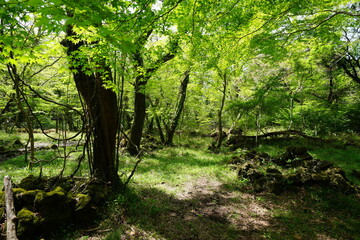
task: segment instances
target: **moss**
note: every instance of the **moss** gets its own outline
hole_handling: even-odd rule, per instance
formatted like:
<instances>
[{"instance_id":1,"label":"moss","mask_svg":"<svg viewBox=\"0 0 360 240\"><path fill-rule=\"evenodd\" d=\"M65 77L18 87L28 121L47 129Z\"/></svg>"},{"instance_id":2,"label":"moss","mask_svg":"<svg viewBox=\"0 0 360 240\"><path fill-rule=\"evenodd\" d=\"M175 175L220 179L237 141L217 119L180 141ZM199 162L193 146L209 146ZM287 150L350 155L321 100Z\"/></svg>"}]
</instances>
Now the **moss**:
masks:
<instances>
[{"instance_id":1,"label":"moss","mask_svg":"<svg viewBox=\"0 0 360 240\"><path fill-rule=\"evenodd\" d=\"M92 224L95 218L96 214L96 208L95 206L91 204L92 200L91 196L83 194L77 194L75 197L76 201L75 214L75 224L79 226L84 227L88 226Z\"/></svg>"},{"instance_id":2,"label":"moss","mask_svg":"<svg viewBox=\"0 0 360 240\"><path fill-rule=\"evenodd\" d=\"M26 190L33 190L37 189L44 190L46 186L47 182L47 180L46 178L42 178L36 177L32 175L30 175L22 179L19 185L19 187L20 187Z\"/></svg>"},{"instance_id":3,"label":"moss","mask_svg":"<svg viewBox=\"0 0 360 240\"><path fill-rule=\"evenodd\" d=\"M43 226L42 226L44 231L49 231L57 229L59 226L71 223L72 221L72 215L74 207L74 200L68 196L64 190L60 187L56 187L53 191L49 192L41 192L36 195L34 203L35 209L39 212L40 216L45 219Z\"/></svg>"},{"instance_id":4,"label":"moss","mask_svg":"<svg viewBox=\"0 0 360 240\"><path fill-rule=\"evenodd\" d=\"M15 198L17 199L18 203L19 206L20 204L20 208L24 207L30 210L35 211L34 207L34 203L36 196L40 193L44 191L40 190L31 190L27 191L23 190L25 191L21 191L15 194Z\"/></svg>"},{"instance_id":5,"label":"moss","mask_svg":"<svg viewBox=\"0 0 360 240\"><path fill-rule=\"evenodd\" d=\"M4 216L5 210L5 193L2 191L0 191L0 222L2 222Z\"/></svg>"},{"instance_id":6,"label":"moss","mask_svg":"<svg viewBox=\"0 0 360 240\"><path fill-rule=\"evenodd\" d=\"M91 197L91 196L83 194L77 194L75 200L76 198L76 205L75 210L77 211L83 209L88 205L89 205L90 202L92 198Z\"/></svg>"},{"instance_id":7,"label":"moss","mask_svg":"<svg viewBox=\"0 0 360 240\"><path fill-rule=\"evenodd\" d=\"M35 213L25 208L23 208L18 212L17 216L18 222L17 233L19 237L19 239L36 239L36 235L40 234L39 233L40 225L42 224L43 220L42 218Z\"/></svg>"}]
</instances>

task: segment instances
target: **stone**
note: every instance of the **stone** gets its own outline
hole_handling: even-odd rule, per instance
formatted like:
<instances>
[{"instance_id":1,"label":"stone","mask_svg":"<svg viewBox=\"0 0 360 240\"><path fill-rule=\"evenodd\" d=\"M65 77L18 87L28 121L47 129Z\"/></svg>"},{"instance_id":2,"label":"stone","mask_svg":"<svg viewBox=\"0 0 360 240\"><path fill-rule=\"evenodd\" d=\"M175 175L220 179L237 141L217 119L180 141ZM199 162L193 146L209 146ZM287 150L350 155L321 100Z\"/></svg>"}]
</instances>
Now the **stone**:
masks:
<instances>
[{"instance_id":1,"label":"stone","mask_svg":"<svg viewBox=\"0 0 360 240\"><path fill-rule=\"evenodd\" d=\"M34 205L36 210L38 211L40 216L45 219L44 223L42 227L45 232L50 231L58 229L61 226L68 224L72 222L72 215L74 207L75 202L74 202L73 198L69 197L65 191L60 187L56 187L53 191L47 192L40 192L36 197L34 201Z\"/></svg>"},{"instance_id":2,"label":"stone","mask_svg":"<svg viewBox=\"0 0 360 240\"><path fill-rule=\"evenodd\" d=\"M330 180L330 178L328 174L324 172L320 172L322 173L317 173L311 174L311 178L314 183L321 184L328 184Z\"/></svg>"},{"instance_id":3,"label":"stone","mask_svg":"<svg viewBox=\"0 0 360 240\"><path fill-rule=\"evenodd\" d=\"M16 205L21 208L24 207L31 211L35 211L34 206L34 202L37 195L38 194L44 191L40 190L31 190L27 191L23 189L19 188L17 188L15 192L14 190L14 196L16 200Z\"/></svg>"},{"instance_id":4,"label":"stone","mask_svg":"<svg viewBox=\"0 0 360 240\"><path fill-rule=\"evenodd\" d=\"M331 185L335 187L337 189L346 194L351 194L356 193L356 188L349 183L342 175L338 174L334 174L330 176L330 181Z\"/></svg>"},{"instance_id":5,"label":"stone","mask_svg":"<svg viewBox=\"0 0 360 240\"><path fill-rule=\"evenodd\" d=\"M17 217L18 222L17 229L17 234L20 240L22 239L27 240L37 239L36 237L39 235L40 231L40 227L43 221L43 220L40 216L33 212L25 208L23 208L18 212Z\"/></svg>"},{"instance_id":6,"label":"stone","mask_svg":"<svg viewBox=\"0 0 360 240\"><path fill-rule=\"evenodd\" d=\"M297 169L296 173L302 184L304 184L310 181L311 179L311 173L305 168L301 167Z\"/></svg>"},{"instance_id":7,"label":"stone","mask_svg":"<svg viewBox=\"0 0 360 240\"><path fill-rule=\"evenodd\" d=\"M22 147L23 145L19 139L18 139L14 141L13 146L16 147Z\"/></svg>"},{"instance_id":8,"label":"stone","mask_svg":"<svg viewBox=\"0 0 360 240\"><path fill-rule=\"evenodd\" d=\"M268 187L270 191L271 192L275 194L275 195L279 195L287 188L287 184L285 180L283 179L277 179L279 180L275 180L268 183Z\"/></svg>"},{"instance_id":9,"label":"stone","mask_svg":"<svg viewBox=\"0 0 360 240\"><path fill-rule=\"evenodd\" d=\"M243 178L248 178L248 173L249 169L253 169L256 167L253 164L249 163L245 163L245 164L239 167L238 173L238 177Z\"/></svg>"},{"instance_id":10,"label":"stone","mask_svg":"<svg viewBox=\"0 0 360 240\"><path fill-rule=\"evenodd\" d=\"M266 188L266 183L267 181L265 177L263 176L261 177L260 177L254 180L253 181L252 185L255 192L261 192L265 190Z\"/></svg>"},{"instance_id":11,"label":"stone","mask_svg":"<svg viewBox=\"0 0 360 240\"><path fill-rule=\"evenodd\" d=\"M251 168L252 169L249 169L247 173L247 178L251 181L249 182L253 182L253 183L257 180L263 178L264 178L264 174L255 169Z\"/></svg>"},{"instance_id":12,"label":"stone","mask_svg":"<svg viewBox=\"0 0 360 240\"><path fill-rule=\"evenodd\" d=\"M33 190L37 189L40 190L44 190L46 186L47 182L46 178L42 178L36 177L32 175L30 175L22 179L19 185L19 187L24 189L27 190Z\"/></svg>"},{"instance_id":13,"label":"stone","mask_svg":"<svg viewBox=\"0 0 360 240\"><path fill-rule=\"evenodd\" d=\"M270 180L279 180L283 179L283 176L281 171L275 168L270 167L266 169L266 177Z\"/></svg>"},{"instance_id":14,"label":"stone","mask_svg":"<svg viewBox=\"0 0 360 240\"><path fill-rule=\"evenodd\" d=\"M56 144L54 144L50 146L50 148L56 150L54 149L58 149L58 145Z\"/></svg>"},{"instance_id":15,"label":"stone","mask_svg":"<svg viewBox=\"0 0 360 240\"><path fill-rule=\"evenodd\" d=\"M316 165L314 170L317 171L323 171L331 167L333 167L334 164L332 162L324 160L319 160L318 164Z\"/></svg>"},{"instance_id":16,"label":"stone","mask_svg":"<svg viewBox=\"0 0 360 240\"><path fill-rule=\"evenodd\" d=\"M76 202L75 207L75 224L81 227L85 227L88 226L93 223L94 220L96 215L96 208L91 202L92 199L91 196L83 194L76 194L75 199Z\"/></svg>"}]
</instances>

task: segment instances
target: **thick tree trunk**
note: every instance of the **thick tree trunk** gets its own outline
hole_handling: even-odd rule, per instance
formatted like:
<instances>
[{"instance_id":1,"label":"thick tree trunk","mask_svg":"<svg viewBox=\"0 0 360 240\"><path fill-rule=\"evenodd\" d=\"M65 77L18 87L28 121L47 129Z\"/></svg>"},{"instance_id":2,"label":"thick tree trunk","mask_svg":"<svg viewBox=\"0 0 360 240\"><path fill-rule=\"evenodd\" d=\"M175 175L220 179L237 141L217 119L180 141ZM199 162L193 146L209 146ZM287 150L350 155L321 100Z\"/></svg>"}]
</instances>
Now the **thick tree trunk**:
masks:
<instances>
[{"instance_id":1,"label":"thick tree trunk","mask_svg":"<svg viewBox=\"0 0 360 240\"><path fill-rule=\"evenodd\" d=\"M15 209L14 205L13 194L11 179L9 176L5 176L4 179L5 196L6 214L6 221L7 225L6 230L6 239L9 240L17 240L15 223L16 219Z\"/></svg>"},{"instance_id":2,"label":"thick tree trunk","mask_svg":"<svg viewBox=\"0 0 360 240\"><path fill-rule=\"evenodd\" d=\"M98 71L90 75L85 73L86 66L79 64L75 65L71 65L70 69L73 71L73 75L77 89L83 98L86 106L88 114L87 115L92 125L93 133L93 146L92 175L115 186L120 184L120 180L117 173L115 156L116 144L116 136L118 125L118 114L116 94L112 90L103 88L104 80L111 80L111 70L102 59L98 63L102 71ZM67 39L62 42L63 46L67 47L67 54L70 59L85 43L81 42L75 43ZM71 26L69 26L67 32L67 37L76 36L76 33L74 33Z\"/></svg>"},{"instance_id":3,"label":"thick tree trunk","mask_svg":"<svg viewBox=\"0 0 360 240\"><path fill-rule=\"evenodd\" d=\"M167 138L165 144L166 145L172 145L173 143L173 138L179 121L184 105L186 97L186 92L189 81L189 71L186 71L184 74L184 78L182 82L181 83L179 91L179 97L180 95L179 101L176 108L175 114L172 120L171 121L170 126L167 131Z\"/></svg>"}]
</instances>

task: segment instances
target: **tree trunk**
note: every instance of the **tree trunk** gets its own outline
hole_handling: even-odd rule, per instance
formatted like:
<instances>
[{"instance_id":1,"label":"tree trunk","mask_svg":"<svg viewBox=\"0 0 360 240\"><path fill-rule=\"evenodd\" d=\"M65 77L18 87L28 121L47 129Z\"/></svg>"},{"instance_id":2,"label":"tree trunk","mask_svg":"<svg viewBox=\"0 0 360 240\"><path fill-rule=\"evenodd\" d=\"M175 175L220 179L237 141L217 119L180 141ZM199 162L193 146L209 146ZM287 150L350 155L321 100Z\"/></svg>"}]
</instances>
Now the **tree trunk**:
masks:
<instances>
[{"instance_id":1,"label":"tree trunk","mask_svg":"<svg viewBox=\"0 0 360 240\"><path fill-rule=\"evenodd\" d=\"M136 155L138 154L140 150L140 146L142 135L145 120L146 112L146 102L145 87L147 83L148 79L149 78L142 76L144 75L138 75L136 79L135 86L135 90L134 113L134 117L130 132L130 140L127 147L128 152L132 155Z\"/></svg>"},{"instance_id":2,"label":"tree trunk","mask_svg":"<svg viewBox=\"0 0 360 240\"><path fill-rule=\"evenodd\" d=\"M17 240L15 223L16 219L15 209L14 205L13 194L11 179L9 176L5 176L4 179L5 196L6 214L6 220L7 224L6 231L6 239L9 240Z\"/></svg>"},{"instance_id":3,"label":"tree trunk","mask_svg":"<svg viewBox=\"0 0 360 240\"><path fill-rule=\"evenodd\" d=\"M104 60L100 60L97 65L99 65L101 70L89 75L83 71L88 67L81 64L74 65L70 65L70 70L72 70L74 79L77 89L83 98L87 109L87 116L92 125L91 127L93 136L92 175L115 186L120 185L120 180L117 173L115 156L116 144L116 136L118 125L118 114L116 94L112 90L103 88L104 80L112 81L111 69L107 66ZM75 43L67 38L61 42L63 46L67 47L67 54L69 58L73 57L79 51L81 46L86 45L82 41ZM67 33L67 37L76 37L76 33L72 30L72 26L68 26Z\"/></svg>"},{"instance_id":4,"label":"tree trunk","mask_svg":"<svg viewBox=\"0 0 360 240\"><path fill-rule=\"evenodd\" d=\"M222 98L221 101L220 107L218 113L218 137L215 150L218 151L220 150L224 136L223 135L222 116L222 114L225 102L226 97L227 85L227 76L225 72L224 74L220 74L223 80Z\"/></svg>"},{"instance_id":5,"label":"tree trunk","mask_svg":"<svg viewBox=\"0 0 360 240\"><path fill-rule=\"evenodd\" d=\"M179 94L180 98L176 108L175 114L172 120L171 121L170 126L167 130L167 138L165 144L166 145L172 145L173 143L173 138L179 121L184 105L186 97L186 92L189 81L189 71L186 71L184 74L184 78L180 85Z\"/></svg>"}]
</instances>

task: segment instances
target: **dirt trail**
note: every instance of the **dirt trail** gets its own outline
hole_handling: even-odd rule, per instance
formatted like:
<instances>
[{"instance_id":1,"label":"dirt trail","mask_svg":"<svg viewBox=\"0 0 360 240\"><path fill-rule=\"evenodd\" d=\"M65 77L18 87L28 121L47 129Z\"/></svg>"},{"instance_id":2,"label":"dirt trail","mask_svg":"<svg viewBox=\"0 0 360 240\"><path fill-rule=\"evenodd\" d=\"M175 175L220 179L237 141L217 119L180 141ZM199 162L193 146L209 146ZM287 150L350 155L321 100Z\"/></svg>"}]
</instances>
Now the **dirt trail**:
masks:
<instances>
[{"instance_id":1,"label":"dirt trail","mask_svg":"<svg viewBox=\"0 0 360 240\"><path fill-rule=\"evenodd\" d=\"M270 217L270 210L258 202L253 195L236 191L232 191L226 190L222 184L215 177L205 176L196 181L183 183L184 190L176 193L174 197L165 196L157 192L152 194L151 191L147 192L150 198L155 198L158 205L162 205L167 204L168 209L157 217L158 226L154 226L156 232L162 236L161 238L141 229L131 226L122 239L175 239L182 240L199 239L203 240L234 239L262 239L263 230L271 225L269 221Z\"/></svg>"}]
</instances>

